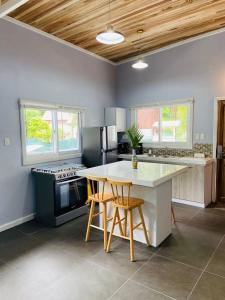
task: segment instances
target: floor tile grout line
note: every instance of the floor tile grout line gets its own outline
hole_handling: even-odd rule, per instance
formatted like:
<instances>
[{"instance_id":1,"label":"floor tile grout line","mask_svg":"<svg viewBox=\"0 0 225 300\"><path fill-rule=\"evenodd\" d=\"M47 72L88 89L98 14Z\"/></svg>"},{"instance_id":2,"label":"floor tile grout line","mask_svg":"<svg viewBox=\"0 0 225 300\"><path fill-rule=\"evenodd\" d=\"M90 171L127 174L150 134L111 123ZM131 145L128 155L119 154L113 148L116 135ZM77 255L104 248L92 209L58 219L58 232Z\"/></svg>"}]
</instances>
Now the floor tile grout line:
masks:
<instances>
[{"instance_id":1,"label":"floor tile grout line","mask_svg":"<svg viewBox=\"0 0 225 300\"><path fill-rule=\"evenodd\" d=\"M164 293L162 293L162 292L152 288L150 288L147 286L145 286L145 285L135 281L135 280L132 279L137 272L138 272L149 262L156 256L158 256L157 253L154 253L148 260L147 262L142 265L139 269L130 276L131 277L127 279L129 280L136 283L137 284L141 285L146 288L154 291L157 292L157 293L170 298L171 299L176 300L176 299Z\"/></svg>"},{"instance_id":2,"label":"floor tile grout line","mask_svg":"<svg viewBox=\"0 0 225 300\"><path fill-rule=\"evenodd\" d=\"M225 276L214 273L206 270L205 269L204 273L209 273L207 274L213 275L219 277L223 279L225 279Z\"/></svg>"},{"instance_id":3,"label":"floor tile grout line","mask_svg":"<svg viewBox=\"0 0 225 300\"><path fill-rule=\"evenodd\" d=\"M186 224L190 224L190 223L193 219L195 217L201 212L203 211L201 209L199 210L189 219L188 219Z\"/></svg>"},{"instance_id":4,"label":"floor tile grout line","mask_svg":"<svg viewBox=\"0 0 225 300\"><path fill-rule=\"evenodd\" d=\"M225 236L225 235L223 235L218 244L216 248L211 255L206 265L199 276L195 284L192 289L187 298L187 300L190 299L190 298L193 293L193 292L201 279L208 266L212 260L217 250L220 246L223 241L223 240Z\"/></svg>"},{"instance_id":5,"label":"floor tile grout line","mask_svg":"<svg viewBox=\"0 0 225 300\"><path fill-rule=\"evenodd\" d=\"M137 269L132 275L128 277L126 281L115 291L114 292L111 296L110 296L105 300L109 300L112 299L113 296L127 283L135 274L141 270L143 266L147 264L155 255L154 253L150 258Z\"/></svg>"},{"instance_id":6,"label":"floor tile grout line","mask_svg":"<svg viewBox=\"0 0 225 300\"><path fill-rule=\"evenodd\" d=\"M171 261L174 262L181 264L187 267L191 268L201 271L205 268L201 268L191 265L190 265L181 261L173 259L169 257L156 253L156 255L162 257Z\"/></svg>"},{"instance_id":7,"label":"floor tile grout line","mask_svg":"<svg viewBox=\"0 0 225 300\"><path fill-rule=\"evenodd\" d=\"M166 294L151 287L149 287L142 283L138 282L134 281L136 280L129 279L129 281L130 281L147 289L155 292L168 298L174 300L175 300L177 299Z\"/></svg>"},{"instance_id":8,"label":"floor tile grout line","mask_svg":"<svg viewBox=\"0 0 225 300\"><path fill-rule=\"evenodd\" d=\"M91 264L101 268L102 269L113 274L114 275L119 276L126 280L128 279L123 275L116 273L118 272L113 271L108 268L101 265L91 260L91 258L86 258L88 259L84 259L85 261Z\"/></svg>"},{"instance_id":9,"label":"floor tile grout line","mask_svg":"<svg viewBox=\"0 0 225 300\"><path fill-rule=\"evenodd\" d=\"M30 236L34 235L42 230L39 230L29 233L23 231L15 228L15 230L28 236Z\"/></svg>"}]
</instances>

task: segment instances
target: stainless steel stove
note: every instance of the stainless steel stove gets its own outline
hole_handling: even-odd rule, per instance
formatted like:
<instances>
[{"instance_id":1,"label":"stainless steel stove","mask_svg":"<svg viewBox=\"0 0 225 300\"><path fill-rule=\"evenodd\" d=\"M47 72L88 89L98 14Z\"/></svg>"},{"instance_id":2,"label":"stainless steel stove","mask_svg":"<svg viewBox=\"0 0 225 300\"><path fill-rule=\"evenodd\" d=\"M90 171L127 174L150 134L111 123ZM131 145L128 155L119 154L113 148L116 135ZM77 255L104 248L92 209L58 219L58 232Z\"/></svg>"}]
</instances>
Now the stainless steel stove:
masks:
<instances>
[{"instance_id":1,"label":"stainless steel stove","mask_svg":"<svg viewBox=\"0 0 225 300\"><path fill-rule=\"evenodd\" d=\"M38 221L51 226L58 226L68 221L86 213L87 209L85 204L87 199L87 183L85 178L76 175L77 171L85 168L85 166L81 164L64 164L66 163L55 166L44 166L36 168L32 168L32 172L34 179L35 186L36 204L37 211L36 216Z\"/></svg>"}]
</instances>

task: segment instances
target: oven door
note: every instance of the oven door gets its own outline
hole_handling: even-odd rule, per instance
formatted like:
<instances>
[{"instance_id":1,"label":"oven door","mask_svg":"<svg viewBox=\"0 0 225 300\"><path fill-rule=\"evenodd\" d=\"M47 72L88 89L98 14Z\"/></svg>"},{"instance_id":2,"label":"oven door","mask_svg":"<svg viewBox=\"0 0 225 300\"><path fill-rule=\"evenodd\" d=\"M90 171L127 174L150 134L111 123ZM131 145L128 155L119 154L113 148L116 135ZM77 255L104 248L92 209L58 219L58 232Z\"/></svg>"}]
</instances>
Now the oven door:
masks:
<instances>
[{"instance_id":1,"label":"oven door","mask_svg":"<svg viewBox=\"0 0 225 300\"><path fill-rule=\"evenodd\" d=\"M86 205L85 204L87 199L87 182L86 178L80 177L74 177L76 178L62 180L60 181L56 181L55 186L55 216L58 216L66 213L70 211L81 207Z\"/></svg>"}]
</instances>

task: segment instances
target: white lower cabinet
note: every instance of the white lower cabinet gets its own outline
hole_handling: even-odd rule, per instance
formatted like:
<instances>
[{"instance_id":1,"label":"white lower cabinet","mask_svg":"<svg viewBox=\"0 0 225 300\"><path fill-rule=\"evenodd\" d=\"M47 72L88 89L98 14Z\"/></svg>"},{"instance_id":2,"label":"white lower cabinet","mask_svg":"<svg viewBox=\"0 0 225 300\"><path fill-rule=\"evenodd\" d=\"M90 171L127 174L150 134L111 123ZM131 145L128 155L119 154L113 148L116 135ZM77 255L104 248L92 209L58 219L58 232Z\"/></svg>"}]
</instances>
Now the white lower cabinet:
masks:
<instances>
[{"instance_id":1,"label":"white lower cabinet","mask_svg":"<svg viewBox=\"0 0 225 300\"><path fill-rule=\"evenodd\" d=\"M214 193L214 165L215 164L211 163L205 166L194 166L190 167L186 173L177 176L177 177L173 178L173 182L172 186L173 190L173 198L176 202L176 199L181 201L183 200L193 202L198 202L195 204L199 204L199 206L205 207L213 201Z\"/></svg>"}]
</instances>

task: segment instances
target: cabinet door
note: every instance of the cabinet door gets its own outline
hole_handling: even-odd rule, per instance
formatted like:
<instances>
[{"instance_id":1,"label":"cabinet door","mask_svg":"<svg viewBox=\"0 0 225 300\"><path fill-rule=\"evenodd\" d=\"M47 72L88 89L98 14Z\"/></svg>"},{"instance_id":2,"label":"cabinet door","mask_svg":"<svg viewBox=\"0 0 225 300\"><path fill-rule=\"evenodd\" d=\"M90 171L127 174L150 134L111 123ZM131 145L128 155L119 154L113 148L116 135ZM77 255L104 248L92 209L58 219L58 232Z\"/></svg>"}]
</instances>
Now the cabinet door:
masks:
<instances>
[{"instance_id":1,"label":"cabinet door","mask_svg":"<svg viewBox=\"0 0 225 300\"><path fill-rule=\"evenodd\" d=\"M122 108L116 108L116 124L117 132L124 131L125 131L126 127L126 110Z\"/></svg>"},{"instance_id":2,"label":"cabinet door","mask_svg":"<svg viewBox=\"0 0 225 300\"><path fill-rule=\"evenodd\" d=\"M174 178L173 179L173 198L178 198L176 199L191 201L195 202L204 203L204 167L200 166L195 166L190 168L186 171L186 172Z\"/></svg>"},{"instance_id":3,"label":"cabinet door","mask_svg":"<svg viewBox=\"0 0 225 300\"><path fill-rule=\"evenodd\" d=\"M107 107L109 108L105 108L105 125L108 126L116 126L116 131L118 132L125 131L126 127L126 109L122 108L114 107Z\"/></svg>"},{"instance_id":4,"label":"cabinet door","mask_svg":"<svg viewBox=\"0 0 225 300\"><path fill-rule=\"evenodd\" d=\"M112 107L107 107L109 108L105 108L105 126L114 126L118 125L115 123L117 123L116 116L116 109L118 108Z\"/></svg>"}]
</instances>

